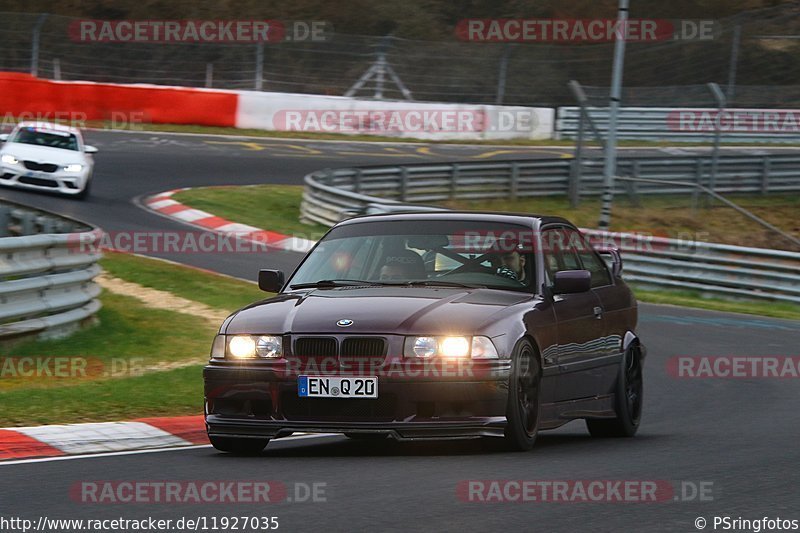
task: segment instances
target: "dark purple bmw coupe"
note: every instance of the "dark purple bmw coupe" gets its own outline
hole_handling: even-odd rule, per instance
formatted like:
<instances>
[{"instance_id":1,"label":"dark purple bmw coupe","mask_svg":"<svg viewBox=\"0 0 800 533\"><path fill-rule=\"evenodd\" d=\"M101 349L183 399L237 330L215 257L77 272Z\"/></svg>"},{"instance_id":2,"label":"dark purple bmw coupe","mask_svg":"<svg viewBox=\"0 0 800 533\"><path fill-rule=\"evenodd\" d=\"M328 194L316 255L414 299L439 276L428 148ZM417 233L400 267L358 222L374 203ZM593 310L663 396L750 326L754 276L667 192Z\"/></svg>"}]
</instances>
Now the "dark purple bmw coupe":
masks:
<instances>
[{"instance_id":1,"label":"dark purple bmw coupe","mask_svg":"<svg viewBox=\"0 0 800 533\"><path fill-rule=\"evenodd\" d=\"M252 453L262 450L270 440L298 432L340 432L352 438L434 439L500 437L515 450L531 449L539 430L552 429L574 419L585 419L592 436L633 436L638 427L642 408L644 347L636 333L637 302L620 276L622 265L617 250L608 250L610 266L572 223L555 217L466 212L426 212L357 217L332 227L285 282L282 271L261 270L259 287L276 295L238 311L225 320L213 344L210 361L204 370L206 424L211 443L223 452Z\"/></svg>"}]
</instances>

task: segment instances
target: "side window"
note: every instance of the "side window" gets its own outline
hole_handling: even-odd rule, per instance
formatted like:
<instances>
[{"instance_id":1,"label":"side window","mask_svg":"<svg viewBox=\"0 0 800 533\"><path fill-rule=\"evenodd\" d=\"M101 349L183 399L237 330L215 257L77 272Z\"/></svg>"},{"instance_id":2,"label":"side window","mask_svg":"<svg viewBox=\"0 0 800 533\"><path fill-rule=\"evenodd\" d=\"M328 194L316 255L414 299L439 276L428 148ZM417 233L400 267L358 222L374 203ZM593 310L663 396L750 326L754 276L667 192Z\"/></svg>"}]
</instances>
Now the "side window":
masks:
<instances>
[{"instance_id":1,"label":"side window","mask_svg":"<svg viewBox=\"0 0 800 533\"><path fill-rule=\"evenodd\" d=\"M574 243L570 242L569 236L563 228L545 230L542 234L544 261L548 277L551 284L556 272L566 270L577 270L582 269L577 249Z\"/></svg>"},{"instance_id":2,"label":"side window","mask_svg":"<svg viewBox=\"0 0 800 533\"><path fill-rule=\"evenodd\" d=\"M588 270L591 275L591 285L593 288L611 285L611 278L606 265L583 236L579 233L573 230L565 230L569 236L570 243L577 251L584 269Z\"/></svg>"}]
</instances>

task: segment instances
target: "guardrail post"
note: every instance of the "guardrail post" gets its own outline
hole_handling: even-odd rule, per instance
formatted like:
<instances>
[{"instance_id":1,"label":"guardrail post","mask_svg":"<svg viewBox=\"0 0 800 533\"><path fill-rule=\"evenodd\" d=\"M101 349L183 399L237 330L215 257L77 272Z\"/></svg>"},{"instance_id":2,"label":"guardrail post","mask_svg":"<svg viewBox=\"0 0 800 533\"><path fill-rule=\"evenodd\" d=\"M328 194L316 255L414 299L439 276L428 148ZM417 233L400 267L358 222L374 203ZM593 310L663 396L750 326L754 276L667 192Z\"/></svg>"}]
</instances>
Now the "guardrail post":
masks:
<instances>
[{"instance_id":1,"label":"guardrail post","mask_svg":"<svg viewBox=\"0 0 800 533\"><path fill-rule=\"evenodd\" d=\"M769 156L764 156L762 164L761 185L761 194L766 195L769 191L769 181L770 165L770 161Z\"/></svg>"},{"instance_id":2,"label":"guardrail post","mask_svg":"<svg viewBox=\"0 0 800 533\"><path fill-rule=\"evenodd\" d=\"M460 164L454 163L451 167L450 183L449 192L449 196L451 200L455 199L456 197L458 185L458 181L460 173Z\"/></svg>"},{"instance_id":3,"label":"guardrail post","mask_svg":"<svg viewBox=\"0 0 800 533\"><path fill-rule=\"evenodd\" d=\"M626 186L628 197L632 204L636 207L641 207L641 204L638 192L638 183L635 181L626 181ZM632 176L635 180L639 178L640 170L640 162L636 160L632 162Z\"/></svg>"},{"instance_id":4,"label":"guardrail post","mask_svg":"<svg viewBox=\"0 0 800 533\"><path fill-rule=\"evenodd\" d=\"M353 177L353 191L360 194L361 192L361 187L362 169L357 168Z\"/></svg>"},{"instance_id":5,"label":"guardrail post","mask_svg":"<svg viewBox=\"0 0 800 533\"><path fill-rule=\"evenodd\" d=\"M574 158L570 163L570 172L568 186L568 194L571 208L579 207L580 199L580 187L582 163L579 158Z\"/></svg>"},{"instance_id":6,"label":"guardrail post","mask_svg":"<svg viewBox=\"0 0 800 533\"><path fill-rule=\"evenodd\" d=\"M0 205L0 237L5 237L10 235L9 227L11 220L11 208L9 207Z\"/></svg>"},{"instance_id":7,"label":"guardrail post","mask_svg":"<svg viewBox=\"0 0 800 533\"><path fill-rule=\"evenodd\" d=\"M57 233L57 221L49 217L41 217L41 233L50 234Z\"/></svg>"},{"instance_id":8,"label":"guardrail post","mask_svg":"<svg viewBox=\"0 0 800 533\"><path fill-rule=\"evenodd\" d=\"M516 200L518 196L519 167L517 162L511 163L510 185L509 190L511 199Z\"/></svg>"},{"instance_id":9,"label":"guardrail post","mask_svg":"<svg viewBox=\"0 0 800 533\"><path fill-rule=\"evenodd\" d=\"M702 159L698 159L696 163L695 174L695 182L698 186L702 185L703 163ZM700 189L696 187L692 189L691 200L691 206L693 214L695 213L698 207L699 201L699 197Z\"/></svg>"},{"instance_id":10,"label":"guardrail post","mask_svg":"<svg viewBox=\"0 0 800 533\"><path fill-rule=\"evenodd\" d=\"M400 168L400 201L407 201L408 181L408 168L404 166Z\"/></svg>"}]
</instances>

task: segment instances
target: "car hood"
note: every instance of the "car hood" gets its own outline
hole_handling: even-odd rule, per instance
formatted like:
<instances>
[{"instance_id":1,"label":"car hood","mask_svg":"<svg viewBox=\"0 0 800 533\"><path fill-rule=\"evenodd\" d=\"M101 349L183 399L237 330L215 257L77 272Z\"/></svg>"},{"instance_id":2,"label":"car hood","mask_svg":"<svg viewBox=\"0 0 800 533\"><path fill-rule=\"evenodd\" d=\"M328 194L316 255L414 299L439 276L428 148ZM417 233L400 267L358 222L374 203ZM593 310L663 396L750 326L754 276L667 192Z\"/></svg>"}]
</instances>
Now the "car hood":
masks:
<instances>
[{"instance_id":1,"label":"car hood","mask_svg":"<svg viewBox=\"0 0 800 533\"><path fill-rule=\"evenodd\" d=\"M82 152L49 147L39 146L13 142L11 143L5 143L0 151L4 154L11 154L20 160L30 160L43 163L50 163L66 165L75 163L80 164L85 164L87 159Z\"/></svg>"},{"instance_id":2,"label":"car hood","mask_svg":"<svg viewBox=\"0 0 800 533\"><path fill-rule=\"evenodd\" d=\"M282 294L247 307L232 316L224 327L227 334L250 333L322 333L395 334L471 334L479 332L483 325L490 322L492 316L508 307L532 299L532 294L488 289L460 289L432 287L345 287L332 289L317 289L306 292ZM337 320L348 319L354 321L350 327L337 327Z\"/></svg>"}]
</instances>

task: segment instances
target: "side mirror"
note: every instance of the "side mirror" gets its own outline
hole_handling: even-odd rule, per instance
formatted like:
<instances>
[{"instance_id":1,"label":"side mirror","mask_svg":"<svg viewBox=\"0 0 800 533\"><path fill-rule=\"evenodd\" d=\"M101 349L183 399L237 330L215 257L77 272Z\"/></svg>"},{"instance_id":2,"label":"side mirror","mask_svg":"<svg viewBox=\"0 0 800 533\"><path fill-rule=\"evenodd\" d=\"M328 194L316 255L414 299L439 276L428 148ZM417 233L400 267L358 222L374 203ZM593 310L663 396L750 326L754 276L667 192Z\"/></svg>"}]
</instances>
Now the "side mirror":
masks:
<instances>
[{"instance_id":1,"label":"side mirror","mask_svg":"<svg viewBox=\"0 0 800 533\"><path fill-rule=\"evenodd\" d=\"M84 152L88 154L94 154L98 152L98 150L96 147L89 145L85 145L84 148Z\"/></svg>"},{"instance_id":2,"label":"side mirror","mask_svg":"<svg viewBox=\"0 0 800 533\"><path fill-rule=\"evenodd\" d=\"M9 136L9 134L0 134L0 142L4 142L8 140Z\"/></svg>"},{"instance_id":3,"label":"side mirror","mask_svg":"<svg viewBox=\"0 0 800 533\"><path fill-rule=\"evenodd\" d=\"M258 283L259 287L262 291L276 293L281 290L285 282L284 273L279 270L274 270L260 269L258 276Z\"/></svg>"},{"instance_id":4,"label":"side mirror","mask_svg":"<svg viewBox=\"0 0 800 533\"><path fill-rule=\"evenodd\" d=\"M557 272L556 271L554 280L553 291L556 294L568 294L585 292L590 290L591 286L591 275L589 271L585 270L566 270Z\"/></svg>"}]
</instances>

